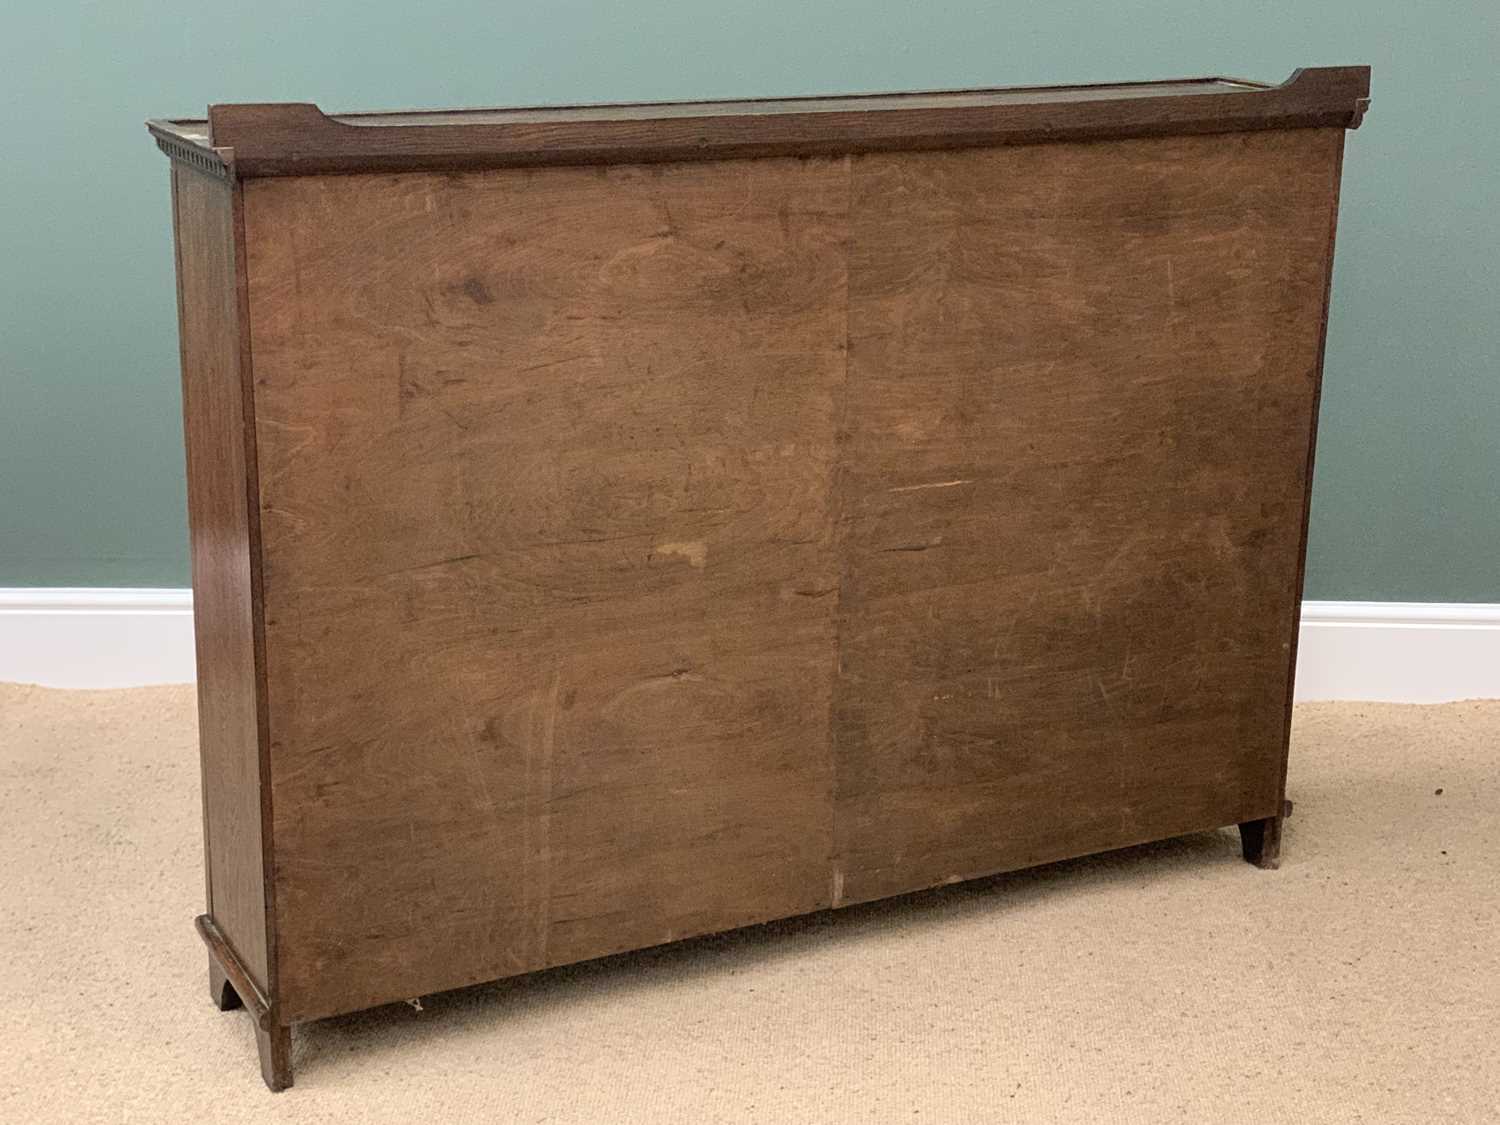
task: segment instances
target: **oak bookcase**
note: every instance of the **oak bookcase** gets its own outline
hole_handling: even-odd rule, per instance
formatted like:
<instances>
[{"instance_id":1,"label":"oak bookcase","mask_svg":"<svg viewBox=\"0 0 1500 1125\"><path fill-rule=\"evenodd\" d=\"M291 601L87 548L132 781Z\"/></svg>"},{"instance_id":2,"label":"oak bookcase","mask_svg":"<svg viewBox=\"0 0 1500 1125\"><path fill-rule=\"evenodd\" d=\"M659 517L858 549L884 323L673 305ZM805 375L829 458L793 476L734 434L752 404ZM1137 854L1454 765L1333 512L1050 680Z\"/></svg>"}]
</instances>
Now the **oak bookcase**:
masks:
<instances>
[{"instance_id":1,"label":"oak bookcase","mask_svg":"<svg viewBox=\"0 0 1500 1125\"><path fill-rule=\"evenodd\" d=\"M270 1087L290 1085L292 1024L602 955L1190 832L1239 825L1247 859L1274 867L1279 841L1307 511L1342 151L1368 104L1368 67L1304 69L1279 86L1227 79L805 99L326 116L312 105L218 105L200 120L149 122L172 167L198 661L208 910L199 920L216 1000L252 1010Z\"/></svg>"}]
</instances>

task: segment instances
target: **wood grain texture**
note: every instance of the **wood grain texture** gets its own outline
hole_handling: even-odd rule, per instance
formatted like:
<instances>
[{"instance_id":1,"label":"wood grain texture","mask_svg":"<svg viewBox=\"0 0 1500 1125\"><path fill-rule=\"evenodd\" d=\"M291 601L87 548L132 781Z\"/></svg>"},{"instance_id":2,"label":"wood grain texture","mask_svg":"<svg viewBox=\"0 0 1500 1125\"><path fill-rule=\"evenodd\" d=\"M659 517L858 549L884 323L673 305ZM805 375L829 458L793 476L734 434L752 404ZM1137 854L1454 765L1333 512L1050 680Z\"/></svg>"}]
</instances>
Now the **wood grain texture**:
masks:
<instances>
[{"instance_id":1,"label":"wood grain texture","mask_svg":"<svg viewBox=\"0 0 1500 1125\"><path fill-rule=\"evenodd\" d=\"M307 103L213 105L206 121L148 121L159 144L174 157L243 177L695 160L909 150L1271 129L1357 127L1369 102L1368 66L1301 68L1277 86L1215 78L1061 87L1008 88L786 99L330 115Z\"/></svg>"},{"instance_id":2,"label":"wood grain texture","mask_svg":"<svg viewBox=\"0 0 1500 1125\"><path fill-rule=\"evenodd\" d=\"M281 998L289 1022L827 906L832 768L828 749L837 571L829 506L844 356L848 162L841 159L249 182L246 194L263 537Z\"/></svg>"},{"instance_id":3,"label":"wood grain texture","mask_svg":"<svg viewBox=\"0 0 1500 1125\"><path fill-rule=\"evenodd\" d=\"M854 165L850 279L849 451L842 497L848 523L836 709L836 902L855 901L1273 814L1280 807L1291 643L1298 596L1310 445L1342 130L1311 130L864 158Z\"/></svg>"},{"instance_id":4,"label":"wood grain texture","mask_svg":"<svg viewBox=\"0 0 1500 1125\"><path fill-rule=\"evenodd\" d=\"M1286 707L1340 131L1308 130L923 154L472 174L272 180L247 184L282 1001L287 1022L835 904L1268 815L1280 804Z\"/></svg>"},{"instance_id":5,"label":"wood grain texture","mask_svg":"<svg viewBox=\"0 0 1500 1125\"><path fill-rule=\"evenodd\" d=\"M236 243L237 187L175 163L172 174L177 258L184 425L186 443L206 860L209 908L219 930L259 989L270 989L274 976L268 948L263 858L260 721L255 644L256 619L252 536L258 513L248 500L253 486L253 460L247 441Z\"/></svg>"},{"instance_id":6,"label":"wood grain texture","mask_svg":"<svg viewBox=\"0 0 1500 1125\"><path fill-rule=\"evenodd\" d=\"M311 107L221 107L213 131L160 127L174 170L203 738L213 995L252 997L268 1084L289 1085L291 1023L656 943L1201 829L1241 824L1247 858L1273 863L1279 841L1291 681L1343 131L1364 109L1368 70L1338 67L1268 89L1088 88L818 100L818 106L723 103L328 119ZM445 170L357 174L372 165Z\"/></svg>"}]
</instances>

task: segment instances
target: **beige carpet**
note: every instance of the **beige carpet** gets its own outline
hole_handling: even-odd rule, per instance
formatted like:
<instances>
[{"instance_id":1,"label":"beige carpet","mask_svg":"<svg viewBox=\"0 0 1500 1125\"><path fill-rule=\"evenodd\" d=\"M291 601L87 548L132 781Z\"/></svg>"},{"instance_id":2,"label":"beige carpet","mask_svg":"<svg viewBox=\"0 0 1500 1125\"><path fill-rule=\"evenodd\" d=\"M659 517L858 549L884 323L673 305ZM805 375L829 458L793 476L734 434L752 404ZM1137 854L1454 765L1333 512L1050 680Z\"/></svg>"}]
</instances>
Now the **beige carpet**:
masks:
<instances>
[{"instance_id":1,"label":"beige carpet","mask_svg":"<svg viewBox=\"0 0 1500 1125\"><path fill-rule=\"evenodd\" d=\"M1284 868L1272 874L1242 864L1233 833L1212 833L445 995L298 1029L295 1090L272 1096L261 1086L247 1016L217 1013L207 1000L204 955L190 924L203 899L193 704L189 688L84 693L0 686L0 888L1 1121L710 1122L1134 1122L1255 1123L1500 1121L1500 703L1305 706L1297 714Z\"/></svg>"}]
</instances>

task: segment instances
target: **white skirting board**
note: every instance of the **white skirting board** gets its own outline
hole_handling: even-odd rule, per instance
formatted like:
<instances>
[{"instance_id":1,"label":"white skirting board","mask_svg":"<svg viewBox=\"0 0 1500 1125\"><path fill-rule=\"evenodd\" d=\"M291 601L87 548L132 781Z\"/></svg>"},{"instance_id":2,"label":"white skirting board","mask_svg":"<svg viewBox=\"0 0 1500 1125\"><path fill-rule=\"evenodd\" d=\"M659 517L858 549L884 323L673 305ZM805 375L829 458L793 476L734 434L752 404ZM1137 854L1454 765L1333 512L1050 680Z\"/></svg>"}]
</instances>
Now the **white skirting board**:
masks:
<instances>
[{"instance_id":1,"label":"white skirting board","mask_svg":"<svg viewBox=\"0 0 1500 1125\"><path fill-rule=\"evenodd\" d=\"M1500 603L1426 603L1303 601L1295 694L1298 701L1347 700L1430 703L1479 698L1500 698Z\"/></svg>"},{"instance_id":2,"label":"white skirting board","mask_svg":"<svg viewBox=\"0 0 1500 1125\"><path fill-rule=\"evenodd\" d=\"M1426 703L1471 698L1500 698L1500 604L1307 601L1303 604L1296 691L1297 700L1364 700ZM194 674L191 592L181 589L43 588L0 588L0 681L78 688L120 687L192 681Z\"/></svg>"},{"instance_id":3,"label":"white skirting board","mask_svg":"<svg viewBox=\"0 0 1500 1125\"><path fill-rule=\"evenodd\" d=\"M195 678L195 663L191 590L185 589L105 588L0 588L0 682L20 682L72 688L106 688L189 682Z\"/></svg>"}]
</instances>

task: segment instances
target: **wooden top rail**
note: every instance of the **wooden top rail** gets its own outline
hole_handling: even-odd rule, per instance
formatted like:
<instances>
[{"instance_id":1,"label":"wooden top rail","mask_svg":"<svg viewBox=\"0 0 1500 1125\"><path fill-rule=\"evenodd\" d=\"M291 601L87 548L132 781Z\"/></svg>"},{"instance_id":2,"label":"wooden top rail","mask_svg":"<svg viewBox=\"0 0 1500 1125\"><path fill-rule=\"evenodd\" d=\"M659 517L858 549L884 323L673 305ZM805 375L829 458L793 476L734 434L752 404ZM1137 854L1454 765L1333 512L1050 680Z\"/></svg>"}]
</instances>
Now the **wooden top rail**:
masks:
<instances>
[{"instance_id":1,"label":"wooden top rail","mask_svg":"<svg viewBox=\"0 0 1500 1125\"><path fill-rule=\"evenodd\" d=\"M210 106L206 120L151 120L146 124L164 151L207 172L240 178L391 171L458 170L531 165L632 163L773 156L800 156L1272 129L1358 126L1369 103L1369 66L1300 69L1279 86L1227 78L1202 78L1143 83L1014 88L799 98L327 115L310 103L231 104Z\"/></svg>"}]
</instances>

